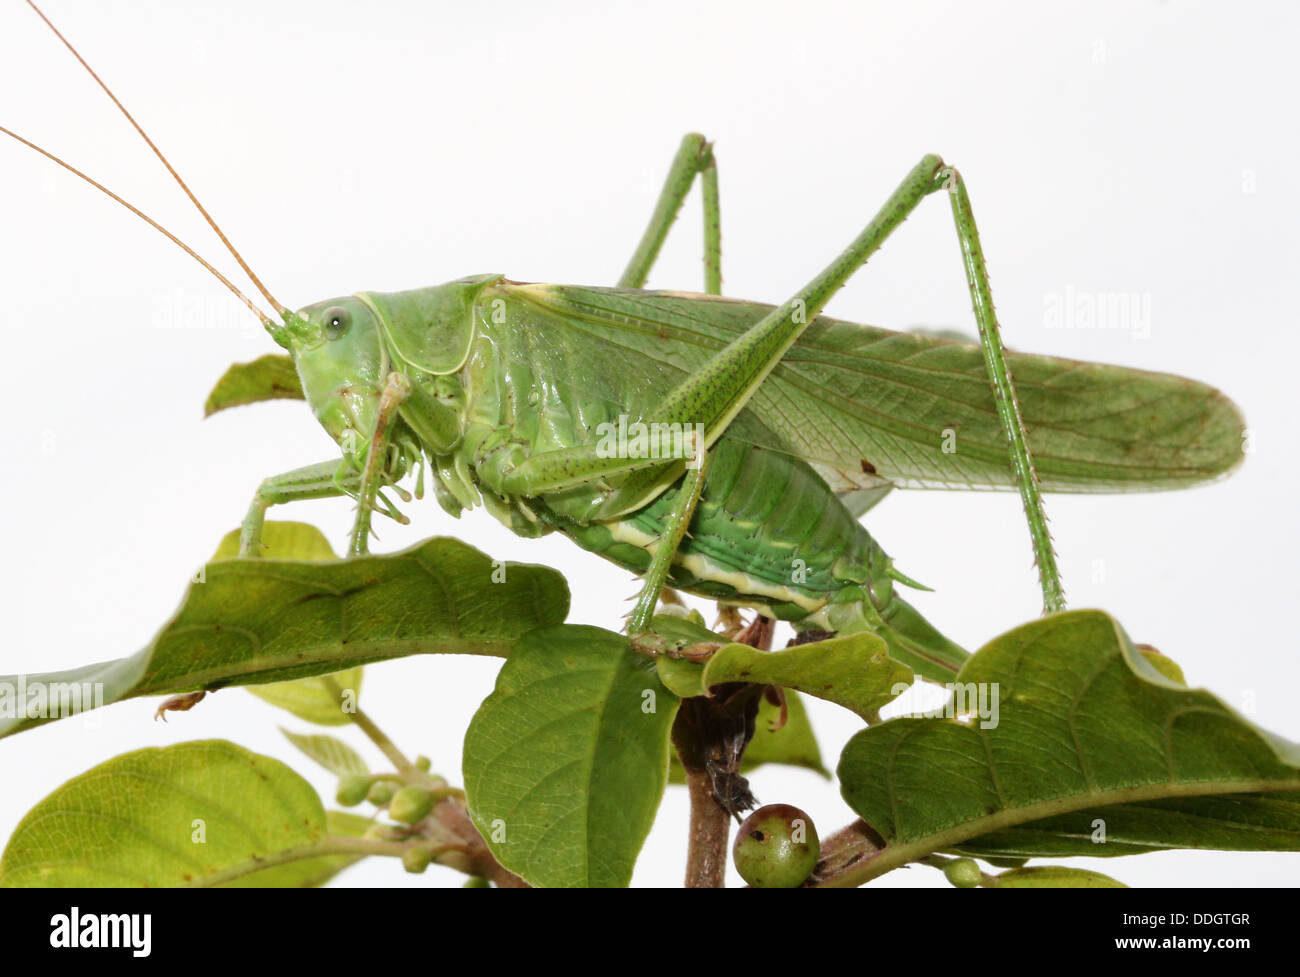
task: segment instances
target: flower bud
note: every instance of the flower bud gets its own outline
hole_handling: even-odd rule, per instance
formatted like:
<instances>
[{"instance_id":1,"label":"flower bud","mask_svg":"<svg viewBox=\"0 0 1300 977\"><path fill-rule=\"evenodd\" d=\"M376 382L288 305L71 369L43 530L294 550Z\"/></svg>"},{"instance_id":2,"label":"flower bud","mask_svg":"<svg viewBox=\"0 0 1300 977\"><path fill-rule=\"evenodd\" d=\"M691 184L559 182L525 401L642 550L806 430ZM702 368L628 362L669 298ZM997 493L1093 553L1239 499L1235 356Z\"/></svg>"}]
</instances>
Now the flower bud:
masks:
<instances>
[{"instance_id":1,"label":"flower bud","mask_svg":"<svg viewBox=\"0 0 1300 977\"><path fill-rule=\"evenodd\" d=\"M430 854L427 848L419 847L407 848L402 857L403 866L408 873L419 874L424 872L430 863Z\"/></svg>"},{"instance_id":2,"label":"flower bud","mask_svg":"<svg viewBox=\"0 0 1300 977\"><path fill-rule=\"evenodd\" d=\"M978 887L983 881L983 872L975 861L969 858L961 858L948 863L943 870L946 877L953 886L961 888Z\"/></svg>"},{"instance_id":3,"label":"flower bud","mask_svg":"<svg viewBox=\"0 0 1300 977\"><path fill-rule=\"evenodd\" d=\"M370 789L370 782L368 777L361 775L350 775L340 778L335 797L340 806L349 807L355 806L365 800Z\"/></svg>"},{"instance_id":4,"label":"flower bud","mask_svg":"<svg viewBox=\"0 0 1300 977\"><path fill-rule=\"evenodd\" d=\"M428 791L412 785L401 788L391 799L388 814L393 820L408 824L416 824L428 815L434 804L434 796Z\"/></svg>"}]
</instances>

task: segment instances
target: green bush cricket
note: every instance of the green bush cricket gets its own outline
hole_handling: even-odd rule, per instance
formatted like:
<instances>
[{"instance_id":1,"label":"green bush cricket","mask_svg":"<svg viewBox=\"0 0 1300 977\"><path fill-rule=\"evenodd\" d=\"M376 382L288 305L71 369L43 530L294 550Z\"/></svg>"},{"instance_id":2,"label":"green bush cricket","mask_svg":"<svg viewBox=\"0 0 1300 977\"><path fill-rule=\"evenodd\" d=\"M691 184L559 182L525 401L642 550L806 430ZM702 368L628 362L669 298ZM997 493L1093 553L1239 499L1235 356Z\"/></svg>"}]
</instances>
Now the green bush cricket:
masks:
<instances>
[{"instance_id":1,"label":"green bush cricket","mask_svg":"<svg viewBox=\"0 0 1300 977\"><path fill-rule=\"evenodd\" d=\"M267 480L245 522L247 555L255 556L259 520L268 504L346 492L360 497L352 551L364 552L378 490L424 462L439 500L450 512L482 504L522 535L556 530L648 578L630 630L644 631L661 583L763 609L806 630L876 630L898 657L932 678L951 674L965 654L921 619L893 590L904 578L855 519L892 484L1006 485L1021 489L1049 610L1062 605L1033 470L1047 490L1097 491L1175 487L1222 475L1240 458L1241 424L1235 409L1210 388L1174 377L1025 356L1009 357L1015 388L1005 371L974 221L960 176L936 157L923 158L853 245L802 291L778 309L703 296L639 291L678 207L697 174L705 184L707 292L721 284L715 162L705 139L692 136L684 142L643 242L615 290L524 284L493 275L403 293L363 293L289 311L264 292L283 320L262 319L293 355L307 398L346 458ZM949 196L982 337L982 348L816 319L824 304L921 200ZM1088 426L1093 407L1122 388L1131 409ZM850 509L833 496L849 492Z\"/></svg>"}]
</instances>

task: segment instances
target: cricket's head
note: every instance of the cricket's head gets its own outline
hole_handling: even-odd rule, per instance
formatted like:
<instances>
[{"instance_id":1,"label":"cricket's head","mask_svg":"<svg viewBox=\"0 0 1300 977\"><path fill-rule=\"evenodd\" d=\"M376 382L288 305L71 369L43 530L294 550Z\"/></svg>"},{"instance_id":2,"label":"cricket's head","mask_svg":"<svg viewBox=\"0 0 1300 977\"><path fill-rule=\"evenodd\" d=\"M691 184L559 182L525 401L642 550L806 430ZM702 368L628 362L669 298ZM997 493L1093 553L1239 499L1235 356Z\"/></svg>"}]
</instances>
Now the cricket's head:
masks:
<instances>
[{"instance_id":1,"label":"cricket's head","mask_svg":"<svg viewBox=\"0 0 1300 977\"><path fill-rule=\"evenodd\" d=\"M408 444L414 439L435 450L447 451L460 437L464 408L464 391L454 377L467 361L475 337L479 302L485 289L502 278L498 275L484 275L426 288L387 293L367 292L319 302L294 312L282 311L283 323L267 327L275 341L292 355L305 396L319 421L344 450L345 456L359 467L366 457L390 371L400 371L417 389L402 411L416 420L398 422L393 441Z\"/></svg>"},{"instance_id":2,"label":"cricket's head","mask_svg":"<svg viewBox=\"0 0 1300 977\"><path fill-rule=\"evenodd\" d=\"M362 464L375 426L388 368L377 315L361 298L351 296L318 302L285 316L284 341L297 369L305 397L320 423L358 468Z\"/></svg>"},{"instance_id":3,"label":"cricket's head","mask_svg":"<svg viewBox=\"0 0 1300 977\"><path fill-rule=\"evenodd\" d=\"M306 397L324 428L343 447L345 456L359 468L363 466L380 414L380 406L389 367L381 324L405 362L435 378L451 375L465 362L474 333L472 317L478 295L501 275L480 276L436 288L389 295L354 296L321 302L293 313L273 296L172 165L109 88L74 47L38 8L37 13L98 83L153 150L272 309L279 313L280 321L262 309L205 258L147 214L55 154L0 125L0 134L12 138L72 173L138 216L194 259L249 308L277 344L292 354ZM399 425L401 436L389 440L402 450L397 469L419 451L412 431ZM433 419L420 434L438 444L454 435L456 425ZM431 401L455 399L437 390Z\"/></svg>"}]
</instances>

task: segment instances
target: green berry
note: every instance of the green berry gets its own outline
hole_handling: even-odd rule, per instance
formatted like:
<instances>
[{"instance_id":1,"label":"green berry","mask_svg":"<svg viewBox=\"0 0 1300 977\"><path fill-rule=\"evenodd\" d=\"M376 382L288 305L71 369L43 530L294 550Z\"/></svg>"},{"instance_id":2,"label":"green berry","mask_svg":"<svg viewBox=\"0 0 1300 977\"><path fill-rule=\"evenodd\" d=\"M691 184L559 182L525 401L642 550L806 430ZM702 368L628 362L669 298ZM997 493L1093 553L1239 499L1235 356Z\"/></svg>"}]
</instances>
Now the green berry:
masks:
<instances>
[{"instance_id":1,"label":"green berry","mask_svg":"<svg viewBox=\"0 0 1300 977\"><path fill-rule=\"evenodd\" d=\"M431 768L431 761L429 757L423 755L419 755L414 762L416 768L424 772L428 772Z\"/></svg>"},{"instance_id":2,"label":"green berry","mask_svg":"<svg viewBox=\"0 0 1300 977\"><path fill-rule=\"evenodd\" d=\"M413 874L419 874L424 872L430 863L431 857L427 848L415 847L406 850L402 856L403 865L406 871Z\"/></svg>"},{"instance_id":3,"label":"green berry","mask_svg":"<svg viewBox=\"0 0 1300 977\"><path fill-rule=\"evenodd\" d=\"M428 815L434 804L434 797L429 791L413 786L407 786L402 788L393 796L389 806L389 817L396 821L408 824L415 824Z\"/></svg>"},{"instance_id":4,"label":"green berry","mask_svg":"<svg viewBox=\"0 0 1300 977\"><path fill-rule=\"evenodd\" d=\"M370 786L369 778L362 775L349 775L341 778L336 791L336 802L345 807L356 806L366 799Z\"/></svg>"},{"instance_id":5,"label":"green berry","mask_svg":"<svg viewBox=\"0 0 1300 977\"><path fill-rule=\"evenodd\" d=\"M490 881L486 878L481 876L470 876L464 884L463 888L492 888Z\"/></svg>"},{"instance_id":6,"label":"green berry","mask_svg":"<svg viewBox=\"0 0 1300 977\"><path fill-rule=\"evenodd\" d=\"M961 858L948 863L944 868L944 873L949 882L955 887L964 888L978 887L983 882L983 872L973 859L967 858Z\"/></svg>"},{"instance_id":7,"label":"green berry","mask_svg":"<svg viewBox=\"0 0 1300 977\"><path fill-rule=\"evenodd\" d=\"M367 794L367 799L373 804L381 807L389 803L393 796L394 790L390 783L383 781L377 781L371 784Z\"/></svg>"},{"instance_id":8,"label":"green berry","mask_svg":"<svg viewBox=\"0 0 1300 977\"><path fill-rule=\"evenodd\" d=\"M765 806L750 814L740 827L733 846L733 858L737 869L747 883L755 887L794 888L802 884L816 867L820 852L819 840L811 818L803 811L790 805L776 804Z\"/></svg>"}]
</instances>

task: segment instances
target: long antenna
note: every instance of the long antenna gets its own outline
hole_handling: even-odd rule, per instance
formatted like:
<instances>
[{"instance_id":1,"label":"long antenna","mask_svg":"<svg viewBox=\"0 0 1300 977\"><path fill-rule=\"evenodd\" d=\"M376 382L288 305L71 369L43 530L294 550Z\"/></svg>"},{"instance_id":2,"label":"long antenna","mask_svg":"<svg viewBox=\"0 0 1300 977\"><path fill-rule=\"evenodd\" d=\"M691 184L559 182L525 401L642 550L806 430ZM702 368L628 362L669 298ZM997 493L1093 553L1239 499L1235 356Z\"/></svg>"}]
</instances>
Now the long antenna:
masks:
<instances>
[{"instance_id":1,"label":"long antenna","mask_svg":"<svg viewBox=\"0 0 1300 977\"><path fill-rule=\"evenodd\" d=\"M32 0L26 0L29 5L76 58L141 136L189 198L263 296L282 316L291 314L289 310L273 296L243 258L176 170L118 98L76 49Z\"/></svg>"},{"instance_id":2,"label":"long antenna","mask_svg":"<svg viewBox=\"0 0 1300 977\"><path fill-rule=\"evenodd\" d=\"M241 300L263 323L273 336L284 328L264 312L225 276L187 244L152 218L123 198L67 162L36 144L7 128L0 126L0 133L8 136L61 166L116 201L164 235L198 262Z\"/></svg>"}]
</instances>

